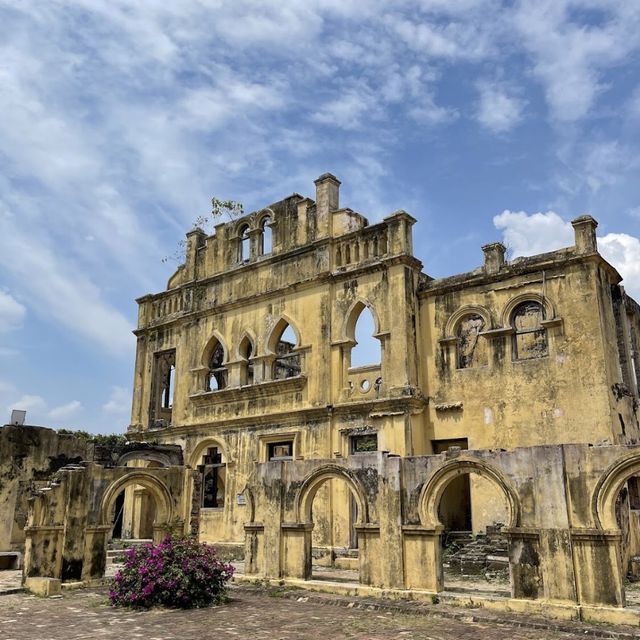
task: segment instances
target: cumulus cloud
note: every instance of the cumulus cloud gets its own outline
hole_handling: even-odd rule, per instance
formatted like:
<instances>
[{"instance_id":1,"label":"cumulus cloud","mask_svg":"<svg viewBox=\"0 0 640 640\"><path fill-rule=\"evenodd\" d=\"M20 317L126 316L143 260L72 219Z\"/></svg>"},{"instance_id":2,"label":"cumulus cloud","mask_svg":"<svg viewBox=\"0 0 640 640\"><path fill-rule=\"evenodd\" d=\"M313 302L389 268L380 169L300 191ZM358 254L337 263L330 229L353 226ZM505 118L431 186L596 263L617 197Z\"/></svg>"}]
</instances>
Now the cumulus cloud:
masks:
<instances>
[{"instance_id":1,"label":"cumulus cloud","mask_svg":"<svg viewBox=\"0 0 640 640\"><path fill-rule=\"evenodd\" d=\"M523 211L515 212L506 210L493 218L494 226L503 232L503 241L512 253L512 257L528 256L555 250L564 247L574 246L574 232L571 224L552 211L529 214ZM617 269L623 278L623 284L628 293L636 300L640 300L640 239L625 233L610 233L597 239L600 254Z\"/></svg>"},{"instance_id":2,"label":"cumulus cloud","mask_svg":"<svg viewBox=\"0 0 640 640\"><path fill-rule=\"evenodd\" d=\"M26 308L20 303L9 293L0 289L0 332L13 330L21 326L23 320L26 314Z\"/></svg>"},{"instance_id":3,"label":"cumulus cloud","mask_svg":"<svg viewBox=\"0 0 640 640\"><path fill-rule=\"evenodd\" d=\"M503 133L509 131L521 121L524 105L524 101L514 95L509 93L505 86L499 83L482 82L477 85L480 94L476 114L476 118L480 124L494 133Z\"/></svg>"},{"instance_id":4,"label":"cumulus cloud","mask_svg":"<svg viewBox=\"0 0 640 640\"><path fill-rule=\"evenodd\" d=\"M29 411L39 414L46 411L47 405L46 401L42 397L38 395L24 394L15 401L9 404L8 409L10 410L14 409Z\"/></svg>"},{"instance_id":5,"label":"cumulus cloud","mask_svg":"<svg viewBox=\"0 0 640 640\"><path fill-rule=\"evenodd\" d=\"M82 403L78 400L74 400L62 405L54 408L50 410L48 414L49 418L56 420L66 419L76 414L83 409Z\"/></svg>"},{"instance_id":6,"label":"cumulus cloud","mask_svg":"<svg viewBox=\"0 0 640 640\"><path fill-rule=\"evenodd\" d=\"M102 408L105 413L112 414L127 414L131 409L131 394L129 390L123 387L113 385L110 396L106 403L102 405Z\"/></svg>"}]
</instances>

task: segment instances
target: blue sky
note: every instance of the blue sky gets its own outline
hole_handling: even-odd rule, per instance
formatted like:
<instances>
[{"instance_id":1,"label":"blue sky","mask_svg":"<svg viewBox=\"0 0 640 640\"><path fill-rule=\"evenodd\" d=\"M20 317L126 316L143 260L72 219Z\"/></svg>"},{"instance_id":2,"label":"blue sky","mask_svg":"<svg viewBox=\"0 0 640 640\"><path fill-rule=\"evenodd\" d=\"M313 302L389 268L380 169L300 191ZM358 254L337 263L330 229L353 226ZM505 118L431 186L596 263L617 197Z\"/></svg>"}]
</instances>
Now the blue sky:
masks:
<instances>
[{"instance_id":1,"label":"blue sky","mask_svg":"<svg viewBox=\"0 0 640 640\"><path fill-rule=\"evenodd\" d=\"M341 202L375 221L401 207L416 216L415 250L428 274L437 277L472 269L482 262L481 244L504 239L514 257L573 244L569 220L588 211L598 219L601 252L623 273L628 291L640 299L640 4L635 0L536 0L499 2L488 0L282 0L78 1L0 2L0 424L14 407L27 409L30 423L118 433L128 426L134 350L135 297L162 289L175 265L162 263L197 216L208 212L211 196L241 200L249 211L296 192L314 197L313 180L327 170L342 179Z\"/></svg>"}]
</instances>

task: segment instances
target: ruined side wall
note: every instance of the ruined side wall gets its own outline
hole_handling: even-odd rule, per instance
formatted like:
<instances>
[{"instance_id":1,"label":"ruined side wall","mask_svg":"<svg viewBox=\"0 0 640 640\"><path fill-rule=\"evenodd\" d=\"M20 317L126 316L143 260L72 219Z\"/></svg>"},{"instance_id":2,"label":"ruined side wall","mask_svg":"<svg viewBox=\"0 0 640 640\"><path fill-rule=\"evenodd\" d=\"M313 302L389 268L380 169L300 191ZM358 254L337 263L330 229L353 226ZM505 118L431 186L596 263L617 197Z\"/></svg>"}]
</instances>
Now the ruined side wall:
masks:
<instances>
[{"instance_id":1,"label":"ruined side wall","mask_svg":"<svg viewBox=\"0 0 640 640\"><path fill-rule=\"evenodd\" d=\"M617 441L617 432L611 420L608 362L618 356L615 344L605 343L614 318L597 312L601 305L596 270L590 261L574 261L564 263L558 261L538 270L509 276L508 271L500 281L481 282L473 286L445 287L426 292L421 305L423 335L421 356L424 367L424 385L430 398L429 415L429 430L431 439L468 438L470 448L509 448L549 443ZM545 320L556 320L547 327L548 355L540 358L516 361L512 357L512 338L507 318L502 317L509 302L521 296L544 299L548 304ZM456 338L446 334L447 321L459 310L468 306L484 308L491 320L478 339L478 346L486 350L486 361L461 370L456 360Z\"/></svg>"},{"instance_id":2,"label":"ruined side wall","mask_svg":"<svg viewBox=\"0 0 640 640\"><path fill-rule=\"evenodd\" d=\"M59 469L68 464L93 458L93 445L70 435L60 435L54 430L40 427L8 425L0 428L0 513L4 514L0 521L0 551L22 551L24 543L24 528L27 516L29 488L43 482Z\"/></svg>"}]
</instances>

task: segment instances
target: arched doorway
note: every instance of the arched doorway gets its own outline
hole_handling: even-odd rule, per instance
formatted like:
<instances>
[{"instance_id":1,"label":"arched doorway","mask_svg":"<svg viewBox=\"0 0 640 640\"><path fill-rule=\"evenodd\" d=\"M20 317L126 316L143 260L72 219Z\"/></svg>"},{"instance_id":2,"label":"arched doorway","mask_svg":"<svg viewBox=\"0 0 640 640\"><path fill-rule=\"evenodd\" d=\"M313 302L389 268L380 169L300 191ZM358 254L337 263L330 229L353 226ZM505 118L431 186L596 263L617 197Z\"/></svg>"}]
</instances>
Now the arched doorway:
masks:
<instances>
[{"instance_id":1,"label":"arched doorway","mask_svg":"<svg viewBox=\"0 0 640 640\"><path fill-rule=\"evenodd\" d=\"M309 575L310 579L346 582L360 582L360 560L359 556L357 526L367 521L366 503L363 491L356 479L342 468L321 468L305 480L298 495L297 508L299 521L307 525L311 558Z\"/></svg>"},{"instance_id":2,"label":"arched doorway","mask_svg":"<svg viewBox=\"0 0 640 640\"><path fill-rule=\"evenodd\" d=\"M434 474L423 491L421 505L424 520L432 527L442 527L442 564L445 590L460 591L475 593L489 593L494 596L509 597L512 591L509 561L508 540L502 532L502 528L514 526L518 518L518 503L516 493L497 470L482 462L471 460L455 460L448 463Z\"/></svg>"}]
</instances>

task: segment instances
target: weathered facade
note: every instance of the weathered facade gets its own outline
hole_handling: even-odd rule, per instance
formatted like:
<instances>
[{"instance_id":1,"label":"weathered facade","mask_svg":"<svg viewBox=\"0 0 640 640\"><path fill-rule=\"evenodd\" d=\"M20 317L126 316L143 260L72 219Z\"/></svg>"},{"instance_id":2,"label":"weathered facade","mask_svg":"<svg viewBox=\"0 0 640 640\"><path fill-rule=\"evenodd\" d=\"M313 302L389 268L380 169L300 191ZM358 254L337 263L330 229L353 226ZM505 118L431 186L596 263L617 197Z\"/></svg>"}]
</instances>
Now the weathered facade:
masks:
<instances>
[{"instance_id":1,"label":"weathered facade","mask_svg":"<svg viewBox=\"0 0 640 640\"><path fill-rule=\"evenodd\" d=\"M211 237L198 229L187 234L186 258L162 293L140 297L132 417L128 438L179 446L181 462L132 454L112 470L93 465L77 471L85 480L65 478L85 497L75 525L65 517L73 504L58 486L36 496L27 533L29 556L42 552L48 526L85 541L68 557L83 560L82 576L93 579L99 573L116 493L126 489L124 529L137 537L143 529L157 538L164 531L190 533L244 558L246 574L271 578L308 579L312 558L332 562L338 549L356 549L361 583L382 589L436 591L442 590L441 536L446 529L482 530L489 525L502 526L508 541L512 598L593 606L622 606L628 557L636 553L638 494L635 477L640 471L637 344L640 337L640 308L622 289L618 272L597 253L596 222L589 215L574 219L575 245L559 251L507 262L502 243L485 245L483 265L472 272L441 279L429 278L412 252L412 216L399 210L375 225L339 203L339 180L327 173L316 180L316 201L296 194L232 222L217 225ZM362 325L369 318L373 350L361 355ZM153 502L152 517L143 511Z\"/></svg>"},{"instance_id":2,"label":"weathered facade","mask_svg":"<svg viewBox=\"0 0 640 640\"><path fill-rule=\"evenodd\" d=\"M203 540L241 544L247 508L237 500L256 464L274 458L274 444L285 457L297 460L345 458L371 448L403 457L439 453L452 446L474 449L511 449L518 446L569 443L633 443L638 442L636 346L640 329L638 307L619 286L620 276L597 252L594 220L586 215L574 221L576 246L547 254L506 262L501 243L484 246L484 265L472 272L436 281L423 273L412 249L413 218L401 210L370 226L362 215L339 206L339 180L327 173L316 181L316 202L296 194L231 223L218 225L211 237L196 229L188 234L186 261L171 278L166 292L139 298L139 321L131 436L181 444L191 468L203 467L207 453L217 454L218 472L210 468L209 482L217 482L216 494L199 513L198 529ZM353 503L350 509L316 510L315 545L347 546L355 516ZM350 366L359 317L371 311L381 357L365 366ZM482 479L472 478L473 518L457 525L478 531L502 516L503 503L480 498L491 489ZM318 501L330 502L329 490L325 488ZM465 489L459 481L455 500ZM463 516L451 513L452 525Z\"/></svg>"}]
</instances>

